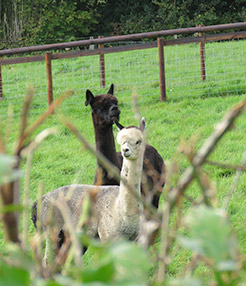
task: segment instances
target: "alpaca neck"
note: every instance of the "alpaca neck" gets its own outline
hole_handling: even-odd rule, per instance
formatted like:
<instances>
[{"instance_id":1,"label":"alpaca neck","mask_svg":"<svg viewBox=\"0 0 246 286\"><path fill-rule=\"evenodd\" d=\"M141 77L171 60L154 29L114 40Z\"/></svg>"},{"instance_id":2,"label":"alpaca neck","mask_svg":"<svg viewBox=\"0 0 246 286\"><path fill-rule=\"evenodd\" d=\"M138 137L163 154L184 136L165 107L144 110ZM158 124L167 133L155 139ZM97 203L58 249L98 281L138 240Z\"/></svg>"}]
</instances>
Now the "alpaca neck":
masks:
<instances>
[{"instance_id":1,"label":"alpaca neck","mask_svg":"<svg viewBox=\"0 0 246 286\"><path fill-rule=\"evenodd\" d=\"M118 166L118 160L117 160L115 144L112 127L112 124L110 124L103 126L98 118L94 113L93 115L93 121L95 136L96 145L96 149L102 153L108 160L116 166ZM98 164L101 168L101 166L98 160L97 161Z\"/></svg>"},{"instance_id":2,"label":"alpaca neck","mask_svg":"<svg viewBox=\"0 0 246 286\"><path fill-rule=\"evenodd\" d=\"M138 214L142 209L142 205L139 199L141 196L141 179L143 163L143 153L138 160L128 160L124 158L122 167L121 172L121 177L119 197L118 204L119 202L119 210L126 216L130 216ZM133 193L134 190L135 196ZM126 182L127 184L123 183Z\"/></svg>"},{"instance_id":3,"label":"alpaca neck","mask_svg":"<svg viewBox=\"0 0 246 286\"><path fill-rule=\"evenodd\" d=\"M115 143L112 128L112 124L108 124L104 126L102 124L99 118L94 114L92 114L94 128L95 136L96 149L102 154L114 165L119 168L119 165L116 153ZM97 158L97 170L96 175L94 179L94 184L98 185L119 185L119 182L114 178L110 178L107 171L101 164Z\"/></svg>"}]
</instances>

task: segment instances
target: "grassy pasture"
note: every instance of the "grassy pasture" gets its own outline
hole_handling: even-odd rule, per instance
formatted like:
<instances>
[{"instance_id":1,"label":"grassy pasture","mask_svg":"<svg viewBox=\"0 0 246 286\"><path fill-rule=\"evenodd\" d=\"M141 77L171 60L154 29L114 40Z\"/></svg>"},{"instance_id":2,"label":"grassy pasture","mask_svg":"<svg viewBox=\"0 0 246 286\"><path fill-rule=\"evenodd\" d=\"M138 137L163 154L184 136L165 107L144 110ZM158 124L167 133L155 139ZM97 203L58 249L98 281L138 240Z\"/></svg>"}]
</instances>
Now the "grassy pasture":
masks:
<instances>
[{"instance_id":1,"label":"grassy pasture","mask_svg":"<svg viewBox=\"0 0 246 286\"><path fill-rule=\"evenodd\" d=\"M106 55L106 74L107 88L99 89L98 57L80 58L69 60L54 61L53 67L54 87L54 97L58 96L67 89L71 89L75 91L74 95L64 101L57 111L39 128L37 133L46 128L55 126L58 131L57 135L48 137L34 153L30 177L30 206L37 196L38 187L40 183L44 185L44 192L50 191L58 187L76 182L88 184L92 183L96 167L96 159L87 151L83 149L75 137L58 120L60 115L68 117L90 143L94 145L94 132L89 108L84 105L86 88L90 89L94 94L106 92L110 83L115 83L115 95L118 99L121 112L121 124L126 125L138 124L132 109L132 96L133 89L137 91L140 112L147 120L148 143L154 146L162 156L167 164L175 159L179 166L178 176L181 176L188 164L187 158L179 152L179 147L182 140L192 140L197 150L213 130L216 123L221 120L226 111L245 97L245 90L246 60L242 61L242 52L246 47L246 41L208 44L206 52L207 79L204 83L200 81L199 68L199 50L197 45L169 47L165 49L167 81L167 102L163 103L159 102L159 79L157 49ZM36 92L28 122L32 122L47 108L46 89L46 79L44 63L2 66L5 99L0 102L1 127L6 138L8 149L11 153L17 133L20 117L20 111L27 84L35 85ZM246 119L244 113L237 121L235 126L223 139L209 158L211 160L231 164L240 164L242 156L245 151L246 131ZM240 243L242 252L246 254L246 231L244 225L246 214L246 174L242 174L236 190L231 200L228 211L231 222ZM217 199L216 206L221 206L234 178L235 171L224 169L209 165L204 165L205 170L214 184ZM169 274L175 276L180 272L190 256L187 251L181 250L173 257ZM198 196L198 185L194 183L187 189L187 194L195 198ZM7 113L13 111L11 128L7 127ZM192 203L185 199L183 213L187 212ZM35 231L30 219L29 235L31 239ZM205 267L201 266L198 271L200 275L207 275ZM0 244L4 247L3 234L0 230ZM25 171L25 159L21 167ZM233 49L232 55L227 54ZM22 183L22 191L24 183L24 177Z\"/></svg>"}]
</instances>

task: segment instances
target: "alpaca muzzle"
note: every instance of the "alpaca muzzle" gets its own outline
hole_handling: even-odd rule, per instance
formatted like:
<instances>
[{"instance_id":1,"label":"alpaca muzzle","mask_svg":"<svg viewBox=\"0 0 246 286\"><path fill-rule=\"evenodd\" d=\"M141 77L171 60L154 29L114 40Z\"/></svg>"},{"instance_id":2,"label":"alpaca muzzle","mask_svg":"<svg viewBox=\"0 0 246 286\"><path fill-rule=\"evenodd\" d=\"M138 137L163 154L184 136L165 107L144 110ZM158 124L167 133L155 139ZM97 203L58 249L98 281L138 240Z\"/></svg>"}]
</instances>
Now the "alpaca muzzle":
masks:
<instances>
[{"instance_id":1,"label":"alpaca muzzle","mask_svg":"<svg viewBox=\"0 0 246 286\"><path fill-rule=\"evenodd\" d=\"M119 119L120 111L121 110L119 110L117 105L112 105L109 110L109 114L111 118L115 118L117 120Z\"/></svg>"},{"instance_id":2,"label":"alpaca muzzle","mask_svg":"<svg viewBox=\"0 0 246 286\"><path fill-rule=\"evenodd\" d=\"M126 146L122 148L122 152L123 154L122 155L126 158L130 157L131 156L131 152L129 148Z\"/></svg>"}]
</instances>

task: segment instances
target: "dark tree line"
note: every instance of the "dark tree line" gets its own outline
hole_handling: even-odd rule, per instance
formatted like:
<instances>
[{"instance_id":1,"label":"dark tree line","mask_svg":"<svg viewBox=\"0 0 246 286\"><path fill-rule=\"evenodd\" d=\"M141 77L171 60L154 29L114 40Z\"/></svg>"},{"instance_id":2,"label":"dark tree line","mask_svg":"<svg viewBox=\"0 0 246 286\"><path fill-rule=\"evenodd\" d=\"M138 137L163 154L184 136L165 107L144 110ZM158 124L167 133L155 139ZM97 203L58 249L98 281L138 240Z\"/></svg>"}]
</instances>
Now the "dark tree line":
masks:
<instances>
[{"instance_id":1,"label":"dark tree line","mask_svg":"<svg viewBox=\"0 0 246 286\"><path fill-rule=\"evenodd\" d=\"M227 0L209 0L205 1L191 0L80 0L0 0L0 28L1 48L6 48L14 45L18 46L39 44L87 38L91 36L105 35L104 36L134 33L174 28L189 27L201 24L208 25L246 21L246 9L245 0L237 0L233 1Z\"/></svg>"}]
</instances>

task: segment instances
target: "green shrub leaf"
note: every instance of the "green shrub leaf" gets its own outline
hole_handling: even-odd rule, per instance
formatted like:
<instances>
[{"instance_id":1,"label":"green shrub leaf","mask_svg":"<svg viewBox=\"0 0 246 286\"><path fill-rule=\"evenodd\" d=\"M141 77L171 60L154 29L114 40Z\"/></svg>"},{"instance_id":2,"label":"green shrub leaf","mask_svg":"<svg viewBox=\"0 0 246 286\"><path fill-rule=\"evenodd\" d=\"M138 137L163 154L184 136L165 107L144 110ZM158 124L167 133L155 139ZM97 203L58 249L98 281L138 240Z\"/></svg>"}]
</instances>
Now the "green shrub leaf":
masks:
<instances>
[{"instance_id":1,"label":"green shrub leaf","mask_svg":"<svg viewBox=\"0 0 246 286\"><path fill-rule=\"evenodd\" d=\"M184 237L179 237L179 242L185 247L203 256L211 259L214 261L216 269L219 271L237 270L236 256L237 258L238 247L236 238L232 235L231 228L230 224L228 222L225 214L222 210L209 208L210 207L200 207L195 209L194 209L188 217L188 223L190 228L191 234L190 238Z\"/></svg>"},{"instance_id":2,"label":"green shrub leaf","mask_svg":"<svg viewBox=\"0 0 246 286\"><path fill-rule=\"evenodd\" d=\"M122 242L112 246L109 251L109 254L113 259L116 270L115 277L116 281L127 281L135 283L142 283L141 285L147 284L148 278L148 273L150 265L146 252L136 244L127 242Z\"/></svg>"},{"instance_id":3,"label":"green shrub leaf","mask_svg":"<svg viewBox=\"0 0 246 286\"><path fill-rule=\"evenodd\" d=\"M2 261L0 261L0 286L25 286L30 285L30 273L27 271L17 267L10 266L6 264Z\"/></svg>"},{"instance_id":4,"label":"green shrub leaf","mask_svg":"<svg viewBox=\"0 0 246 286\"><path fill-rule=\"evenodd\" d=\"M108 282L112 281L114 274L115 270L114 265L112 261L108 261L96 267L94 266L86 269L82 271L82 278L83 282L87 283L90 282Z\"/></svg>"},{"instance_id":5,"label":"green shrub leaf","mask_svg":"<svg viewBox=\"0 0 246 286\"><path fill-rule=\"evenodd\" d=\"M17 170L13 169L15 164L16 164L16 159L15 157L3 154L0 154L0 185L6 184L6 183L14 181L21 177L21 173L22 174L20 170Z\"/></svg>"}]
</instances>

